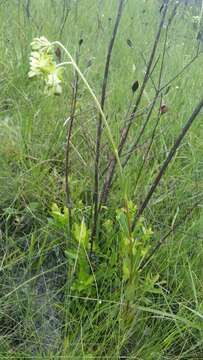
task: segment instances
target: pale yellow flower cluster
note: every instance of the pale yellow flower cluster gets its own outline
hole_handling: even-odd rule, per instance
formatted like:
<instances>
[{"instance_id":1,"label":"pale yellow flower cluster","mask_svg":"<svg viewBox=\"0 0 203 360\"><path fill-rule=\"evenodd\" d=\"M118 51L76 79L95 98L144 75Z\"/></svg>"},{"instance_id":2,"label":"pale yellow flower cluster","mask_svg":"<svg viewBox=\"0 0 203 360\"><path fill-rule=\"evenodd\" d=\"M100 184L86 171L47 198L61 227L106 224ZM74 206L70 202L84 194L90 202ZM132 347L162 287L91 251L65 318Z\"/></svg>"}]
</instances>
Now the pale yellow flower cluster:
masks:
<instances>
[{"instance_id":1,"label":"pale yellow flower cluster","mask_svg":"<svg viewBox=\"0 0 203 360\"><path fill-rule=\"evenodd\" d=\"M53 58L52 45L44 36L39 38L35 38L31 44L32 50L30 58L30 70L28 74L29 78L40 77L44 81L45 85L45 93L48 95L60 95L62 92L61 81L62 83L62 75L63 67L57 67L57 65Z\"/></svg>"}]
</instances>

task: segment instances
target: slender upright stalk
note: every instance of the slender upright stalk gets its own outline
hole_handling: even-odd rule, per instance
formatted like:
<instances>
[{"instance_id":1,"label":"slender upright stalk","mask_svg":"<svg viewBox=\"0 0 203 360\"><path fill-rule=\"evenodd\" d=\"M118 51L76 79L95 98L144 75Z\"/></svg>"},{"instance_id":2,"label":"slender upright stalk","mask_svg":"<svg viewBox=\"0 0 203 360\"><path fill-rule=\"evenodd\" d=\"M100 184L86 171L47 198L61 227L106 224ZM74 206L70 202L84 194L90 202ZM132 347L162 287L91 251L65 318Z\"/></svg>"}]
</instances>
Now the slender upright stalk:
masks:
<instances>
[{"instance_id":1,"label":"slender upright stalk","mask_svg":"<svg viewBox=\"0 0 203 360\"><path fill-rule=\"evenodd\" d=\"M100 149L101 144L102 128L102 117L100 112L97 126L96 145L95 168L94 186L93 201L94 205L93 224L92 232L91 237L91 253L93 248L93 243L97 230L98 210L99 176ZM119 3L116 19L112 34L108 48L104 72L102 87L101 100L100 105L101 103L101 109L104 110L105 101L106 97L106 92L109 74L110 65L111 57L118 29L122 14L124 0L120 0Z\"/></svg>"},{"instance_id":2,"label":"slender upright stalk","mask_svg":"<svg viewBox=\"0 0 203 360\"><path fill-rule=\"evenodd\" d=\"M140 168L137 175L134 187L134 194L139 180L142 173L142 171L146 162L146 160L148 156L152 145L155 137L157 128L161 118L161 110L162 98L161 96L160 107L158 113L157 120L156 120L154 128L152 132L149 144L147 149L144 155L144 158Z\"/></svg>"},{"instance_id":3,"label":"slender upright stalk","mask_svg":"<svg viewBox=\"0 0 203 360\"><path fill-rule=\"evenodd\" d=\"M30 0L27 0L25 6L26 14L28 19L30 19Z\"/></svg>"},{"instance_id":4,"label":"slender upright stalk","mask_svg":"<svg viewBox=\"0 0 203 360\"><path fill-rule=\"evenodd\" d=\"M73 88L72 97L71 110L68 124L67 125L66 145L65 146L65 186L66 200L66 204L68 209L69 217L69 233L71 233L72 221L72 210L71 212L72 207L71 194L69 181L70 163L69 165L70 151L70 144L71 138L74 119L75 115L77 99L78 87L78 74L75 70L74 73L74 77ZM76 62L78 65L79 57L79 51L76 55Z\"/></svg>"}]
</instances>

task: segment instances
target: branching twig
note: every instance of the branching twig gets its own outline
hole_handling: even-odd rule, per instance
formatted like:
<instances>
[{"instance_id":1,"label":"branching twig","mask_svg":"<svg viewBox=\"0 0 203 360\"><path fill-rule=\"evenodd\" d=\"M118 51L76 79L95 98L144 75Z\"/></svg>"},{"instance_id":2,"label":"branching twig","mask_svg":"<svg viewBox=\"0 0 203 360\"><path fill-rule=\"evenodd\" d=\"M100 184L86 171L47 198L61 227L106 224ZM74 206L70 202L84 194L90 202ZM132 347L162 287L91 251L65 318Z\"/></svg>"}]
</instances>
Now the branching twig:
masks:
<instances>
[{"instance_id":1,"label":"branching twig","mask_svg":"<svg viewBox=\"0 0 203 360\"><path fill-rule=\"evenodd\" d=\"M166 15L168 8L169 0L164 1L164 9L163 7L162 17L159 26L158 31L156 35L154 43L148 63L146 71L141 88L131 115L130 120L127 125L125 125L121 131L121 137L118 149L119 156L121 156L123 148L126 142L127 137L132 124L141 101L147 83L150 77L151 70L156 52L159 42L164 23ZM101 208L101 205L107 201L108 196L113 177L116 165L116 160L115 156L112 155L112 156L106 177L104 183L103 189L101 194L99 207Z\"/></svg>"},{"instance_id":2,"label":"branching twig","mask_svg":"<svg viewBox=\"0 0 203 360\"><path fill-rule=\"evenodd\" d=\"M161 82L163 73L165 56L166 52L166 47L168 36L169 27L170 23L168 21L168 24L166 30L164 43L161 61L161 64L159 74L158 83L157 87L155 84L156 91L155 96L150 109L148 113L147 117L139 134L137 139L133 145L132 144L131 150L126 157L125 162L124 160L123 166L126 166L132 154L132 152L134 152L138 145L143 135L151 117L153 110L155 106L160 93ZM157 124L158 126L158 124L160 117L160 109L159 112ZM162 100L162 96L161 94L161 98L160 107L161 105ZM155 126L155 130L157 127L157 126ZM153 139L155 135L156 134L154 134Z\"/></svg>"},{"instance_id":3,"label":"branching twig","mask_svg":"<svg viewBox=\"0 0 203 360\"><path fill-rule=\"evenodd\" d=\"M157 100L159 96L160 92L161 82L164 68L164 64L166 52L166 48L168 37L169 26L171 25L171 18L170 18L167 25L165 36L161 61L161 64L159 73L158 84L156 87L156 93L151 107L145 122L135 143L132 147L132 151L134 151L137 147L143 134L150 119ZM161 98L159 110L158 114L158 118L153 131L151 140L148 149L146 153L145 159L149 152L151 147L160 118L161 114L160 110L161 108L162 99L162 95L161 93ZM142 171L143 165L144 167L145 160L144 160L136 180L135 189L138 181ZM127 163L132 154L132 152L131 152L127 155L124 165L124 167ZM178 5L175 5L174 9L176 9Z\"/></svg>"}]
</instances>

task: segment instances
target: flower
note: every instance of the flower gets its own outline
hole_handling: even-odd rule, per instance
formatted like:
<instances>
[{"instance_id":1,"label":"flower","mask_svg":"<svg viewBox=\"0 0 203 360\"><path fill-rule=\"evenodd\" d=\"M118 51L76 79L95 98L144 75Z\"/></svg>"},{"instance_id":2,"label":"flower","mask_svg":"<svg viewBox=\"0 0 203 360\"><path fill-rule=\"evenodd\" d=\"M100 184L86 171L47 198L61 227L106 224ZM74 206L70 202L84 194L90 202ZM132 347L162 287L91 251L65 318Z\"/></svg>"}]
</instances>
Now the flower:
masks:
<instances>
[{"instance_id":1,"label":"flower","mask_svg":"<svg viewBox=\"0 0 203 360\"><path fill-rule=\"evenodd\" d=\"M31 53L30 60L30 70L28 74L29 78L31 78L35 76L40 76L44 74L48 74L52 69L54 65L52 58L48 53L34 51L34 52Z\"/></svg>"},{"instance_id":2,"label":"flower","mask_svg":"<svg viewBox=\"0 0 203 360\"><path fill-rule=\"evenodd\" d=\"M31 44L32 50L30 58L30 70L28 74L29 78L40 77L44 82L45 87L44 90L45 94L50 95L59 95L62 93L62 89L61 85L62 79L63 64L59 64L57 65L53 58L52 45L44 36L39 38L35 38Z\"/></svg>"},{"instance_id":3,"label":"flower","mask_svg":"<svg viewBox=\"0 0 203 360\"><path fill-rule=\"evenodd\" d=\"M45 52L49 52L51 49L52 44L43 36L39 38L34 38L31 44L32 50L34 51Z\"/></svg>"},{"instance_id":4,"label":"flower","mask_svg":"<svg viewBox=\"0 0 203 360\"><path fill-rule=\"evenodd\" d=\"M49 73L46 80L45 81L45 93L48 95L60 95L62 92L61 82L62 78L62 68L57 68L55 67L52 72Z\"/></svg>"},{"instance_id":5,"label":"flower","mask_svg":"<svg viewBox=\"0 0 203 360\"><path fill-rule=\"evenodd\" d=\"M201 17L199 16L193 16L192 19L194 25L200 25L201 19Z\"/></svg>"}]
</instances>

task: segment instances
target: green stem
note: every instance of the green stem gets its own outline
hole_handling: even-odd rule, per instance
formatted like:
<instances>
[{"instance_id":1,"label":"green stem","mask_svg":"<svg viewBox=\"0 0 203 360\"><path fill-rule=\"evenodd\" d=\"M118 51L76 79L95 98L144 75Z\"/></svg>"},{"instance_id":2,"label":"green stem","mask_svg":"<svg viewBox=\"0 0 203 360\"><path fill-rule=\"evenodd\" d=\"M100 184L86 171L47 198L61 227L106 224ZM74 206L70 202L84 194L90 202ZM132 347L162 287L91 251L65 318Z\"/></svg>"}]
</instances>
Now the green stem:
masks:
<instances>
[{"instance_id":1,"label":"green stem","mask_svg":"<svg viewBox=\"0 0 203 360\"><path fill-rule=\"evenodd\" d=\"M58 64L57 63L56 68L64 67L62 66L66 65L70 65L73 63L71 62L63 62Z\"/></svg>"}]
</instances>

